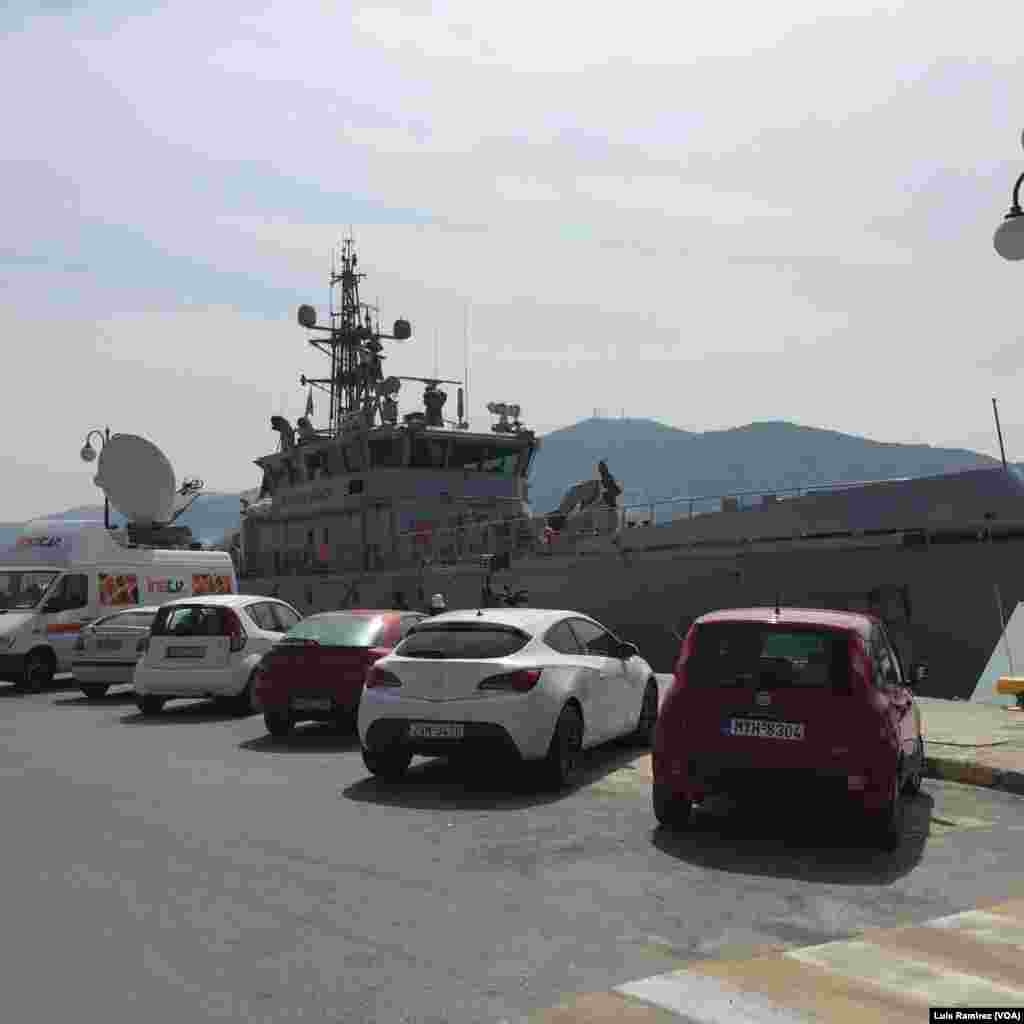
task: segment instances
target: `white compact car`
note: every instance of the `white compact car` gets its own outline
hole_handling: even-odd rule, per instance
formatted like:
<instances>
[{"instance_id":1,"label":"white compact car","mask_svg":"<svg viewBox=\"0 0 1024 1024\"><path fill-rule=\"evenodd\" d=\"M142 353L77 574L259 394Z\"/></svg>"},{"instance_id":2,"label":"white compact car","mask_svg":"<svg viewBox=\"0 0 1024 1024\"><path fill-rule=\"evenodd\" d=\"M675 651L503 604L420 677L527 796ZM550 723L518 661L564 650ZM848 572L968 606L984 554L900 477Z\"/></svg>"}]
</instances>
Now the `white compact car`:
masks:
<instances>
[{"instance_id":1,"label":"white compact car","mask_svg":"<svg viewBox=\"0 0 1024 1024\"><path fill-rule=\"evenodd\" d=\"M71 667L75 681L87 697L96 698L103 696L111 685L132 685L136 665L147 644L150 629L159 609L157 605L116 612L98 619L82 629L74 645Z\"/></svg>"},{"instance_id":2,"label":"white compact car","mask_svg":"<svg viewBox=\"0 0 1024 1024\"><path fill-rule=\"evenodd\" d=\"M239 715L253 711L252 682L259 660L303 616L290 605L278 599L252 595L232 594L181 599L162 605L152 625L147 649L135 668L134 683L138 705L143 714L157 714L169 698L228 698Z\"/></svg>"},{"instance_id":3,"label":"white compact car","mask_svg":"<svg viewBox=\"0 0 1024 1024\"><path fill-rule=\"evenodd\" d=\"M376 775L397 779L406 771L413 755L457 755L477 753L490 760L504 751L540 765L549 783L559 788L572 782L580 766L582 749L631 733L649 744L658 710L658 688L651 666L638 655L636 646L623 642L591 618L573 611L502 608L450 612L419 622L397 648L368 671L357 717L365 766Z\"/></svg>"}]
</instances>

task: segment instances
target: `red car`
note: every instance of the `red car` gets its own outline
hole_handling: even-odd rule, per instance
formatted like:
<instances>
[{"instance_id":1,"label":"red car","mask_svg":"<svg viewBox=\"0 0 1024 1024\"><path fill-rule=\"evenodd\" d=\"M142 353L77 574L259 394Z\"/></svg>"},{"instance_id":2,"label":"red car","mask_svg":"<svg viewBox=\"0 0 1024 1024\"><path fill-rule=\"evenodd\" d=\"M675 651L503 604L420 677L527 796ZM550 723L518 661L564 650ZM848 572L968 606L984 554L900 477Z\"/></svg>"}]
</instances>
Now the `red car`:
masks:
<instances>
[{"instance_id":1,"label":"red car","mask_svg":"<svg viewBox=\"0 0 1024 1024\"><path fill-rule=\"evenodd\" d=\"M653 758L653 807L660 824L685 829L693 820L694 804L713 794L757 798L764 807L813 796L853 803L862 812L874 839L889 850L899 845L903 824L904 796L919 792L925 763L920 714L911 689L927 675L924 665L915 666L909 679L881 621L867 614L811 609L755 608L715 611L696 620L684 638L671 685L656 722Z\"/></svg>"},{"instance_id":2,"label":"red car","mask_svg":"<svg viewBox=\"0 0 1024 1024\"><path fill-rule=\"evenodd\" d=\"M262 659L257 669L253 690L256 703L263 711L267 730L274 736L285 736L299 720L325 721L350 727L354 724L367 670L377 660L390 652L414 624L426 617L423 613L393 610L348 610L316 614L304 619L287 632Z\"/></svg>"}]
</instances>

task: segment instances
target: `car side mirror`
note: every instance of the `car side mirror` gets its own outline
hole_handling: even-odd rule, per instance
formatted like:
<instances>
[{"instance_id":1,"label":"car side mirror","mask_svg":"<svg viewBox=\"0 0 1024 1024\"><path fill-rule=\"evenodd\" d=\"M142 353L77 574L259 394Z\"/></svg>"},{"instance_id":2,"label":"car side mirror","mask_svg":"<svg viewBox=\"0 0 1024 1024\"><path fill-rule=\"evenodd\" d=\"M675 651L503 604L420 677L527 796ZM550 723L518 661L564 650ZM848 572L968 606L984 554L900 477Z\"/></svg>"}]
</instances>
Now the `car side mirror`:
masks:
<instances>
[{"instance_id":1,"label":"car side mirror","mask_svg":"<svg viewBox=\"0 0 1024 1024\"><path fill-rule=\"evenodd\" d=\"M620 642L618 654L621 660L626 660L639 654L639 650L635 644L628 642Z\"/></svg>"}]
</instances>

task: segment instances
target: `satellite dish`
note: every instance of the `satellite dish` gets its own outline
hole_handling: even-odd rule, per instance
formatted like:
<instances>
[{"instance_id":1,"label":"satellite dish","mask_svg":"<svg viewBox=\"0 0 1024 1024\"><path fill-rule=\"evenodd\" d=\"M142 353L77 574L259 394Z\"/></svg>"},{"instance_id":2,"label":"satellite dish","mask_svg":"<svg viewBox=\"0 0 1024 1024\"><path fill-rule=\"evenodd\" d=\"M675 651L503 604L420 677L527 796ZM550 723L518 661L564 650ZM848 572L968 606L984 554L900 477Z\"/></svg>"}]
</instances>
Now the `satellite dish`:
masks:
<instances>
[{"instance_id":1,"label":"satellite dish","mask_svg":"<svg viewBox=\"0 0 1024 1024\"><path fill-rule=\"evenodd\" d=\"M316 326L317 318L316 309L312 306L304 304L299 307L297 314L298 323L305 328L312 328Z\"/></svg>"},{"instance_id":2,"label":"satellite dish","mask_svg":"<svg viewBox=\"0 0 1024 1024\"><path fill-rule=\"evenodd\" d=\"M116 434L105 443L100 454L97 474L93 480L104 492L112 505L133 525L163 524L170 521L174 511L176 491L174 471L168 459L158 447L143 437L127 434Z\"/></svg>"}]
</instances>

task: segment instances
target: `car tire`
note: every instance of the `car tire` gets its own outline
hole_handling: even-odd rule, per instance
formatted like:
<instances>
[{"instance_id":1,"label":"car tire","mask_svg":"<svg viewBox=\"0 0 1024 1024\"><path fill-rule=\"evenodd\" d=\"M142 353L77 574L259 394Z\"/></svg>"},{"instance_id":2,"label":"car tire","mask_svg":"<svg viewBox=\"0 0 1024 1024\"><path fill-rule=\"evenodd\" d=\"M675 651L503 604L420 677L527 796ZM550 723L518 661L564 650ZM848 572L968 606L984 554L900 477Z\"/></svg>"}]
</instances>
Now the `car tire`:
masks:
<instances>
[{"instance_id":1,"label":"car tire","mask_svg":"<svg viewBox=\"0 0 1024 1024\"><path fill-rule=\"evenodd\" d=\"M55 673L55 665L53 657L49 652L37 650L29 653L26 658L24 663L20 688L26 692L33 693L39 692L52 684Z\"/></svg>"},{"instance_id":2,"label":"car tire","mask_svg":"<svg viewBox=\"0 0 1024 1024\"><path fill-rule=\"evenodd\" d=\"M254 713L253 700L253 678L251 675L242 691L238 694L227 699L225 702L230 712L234 715L240 717L247 717Z\"/></svg>"},{"instance_id":3,"label":"car tire","mask_svg":"<svg viewBox=\"0 0 1024 1024\"><path fill-rule=\"evenodd\" d=\"M693 802L687 798L676 796L667 786L656 784L652 788L652 804L655 817L661 826L678 831L688 830L692 828L695 820Z\"/></svg>"},{"instance_id":4,"label":"car tire","mask_svg":"<svg viewBox=\"0 0 1024 1024\"><path fill-rule=\"evenodd\" d=\"M166 698L154 695L140 695L135 699L140 712L145 716L158 715L163 709Z\"/></svg>"},{"instance_id":5,"label":"car tire","mask_svg":"<svg viewBox=\"0 0 1024 1024\"><path fill-rule=\"evenodd\" d=\"M924 772L924 745L923 738L919 736L917 743L917 749L915 757L916 763L916 767L912 774L908 776L904 784L904 794L913 797L918 795L921 791Z\"/></svg>"},{"instance_id":6,"label":"car tire","mask_svg":"<svg viewBox=\"0 0 1024 1024\"><path fill-rule=\"evenodd\" d=\"M389 781L398 781L404 776L412 760L412 754L398 747L383 750L373 751L363 748L362 755L365 766L373 775Z\"/></svg>"},{"instance_id":7,"label":"car tire","mask_svg":"<svg viewBox=\"0 0 1024 1024\"><path fill-rule=\"evenodd\" d=\"M894 852L898 847L902 839L905 807L899 782L898 771L894 776L888 802L883 808L869 812L869 829L872 840L879 847L888 852Z\"/></svg>"},{"instance_id":8,"label":"car tire","mask_svg":"<svg viewBox=\"0 0 1024 1024\"><path fill-rule=\"evenodd\" d=\"M657 683L653 678L647 682L644 693L637 728L633 736L634 741L638 744L647 747L652 746L655 726L657 722L659 698Z\"/></svg>"},{"instance_id":9,"label":"car tire","mask_svg":"<svg viewBox=\"0 0 1024 1024\"><path fill-rule=\"evenodd\" d=\"M275 711L268 711L264 713L264 720L268 733L274 737L285 737L291 733L293 726L293 722L290 716L287 712Z\"/></svg>"},{"instance_id":10,"label":"car tire","mask_svg":"<svg viewBox=\"0 0 1024 1024\"><path fill-rule=\"evenodd\" d=\"M80 684L80 689L85 696L90 699L97 699L103 697L107 692L109 688L108 684L93 683L89 684Z\"/></svg>"},{"instance_id":11,"label":"car tire","mask_svg":"<svg viewBox=\"0 0 1024 1024\"><path fill-rule=\"evenodd\" d=\"M572 705L567 705L562 710L556 723L554 733L546 756L541 766L542 780L547 787L557 790L569 787L577 781L582 765L583 719L578 709Z\"/></svg>"}]
</instances>

